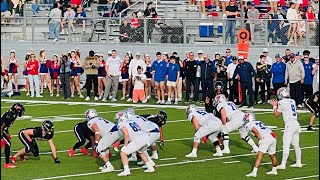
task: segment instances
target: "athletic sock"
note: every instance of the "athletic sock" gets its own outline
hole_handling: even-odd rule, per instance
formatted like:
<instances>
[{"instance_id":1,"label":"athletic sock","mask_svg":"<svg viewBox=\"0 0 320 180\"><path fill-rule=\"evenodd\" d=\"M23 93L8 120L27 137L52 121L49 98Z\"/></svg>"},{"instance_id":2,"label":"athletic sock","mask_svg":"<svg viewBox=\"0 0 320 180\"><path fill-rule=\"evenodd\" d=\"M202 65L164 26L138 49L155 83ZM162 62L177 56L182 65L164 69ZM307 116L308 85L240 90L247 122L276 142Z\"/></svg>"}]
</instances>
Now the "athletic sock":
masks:
<instances>
[{"instance_id":1,"label":"athletic sock","mask_svg":"<svg viewBox=\"0 0 320 180\"><path fill-rule=\"evenodd\" d=\"M301 154L301 149L299 145L295 145L294 148L296 156L296 163L299 164L297 163L301 164L301 156L302 152Z\"/></svg>"}]
</instances>

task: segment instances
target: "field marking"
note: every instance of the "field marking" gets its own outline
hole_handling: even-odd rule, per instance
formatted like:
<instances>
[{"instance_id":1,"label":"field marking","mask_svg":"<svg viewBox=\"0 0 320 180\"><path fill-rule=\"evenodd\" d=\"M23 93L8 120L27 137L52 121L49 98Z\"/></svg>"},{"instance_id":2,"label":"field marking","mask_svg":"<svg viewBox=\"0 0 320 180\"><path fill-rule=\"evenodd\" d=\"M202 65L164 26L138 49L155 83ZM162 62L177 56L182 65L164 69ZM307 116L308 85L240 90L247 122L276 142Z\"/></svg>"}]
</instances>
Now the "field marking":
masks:
<instances>
[{"instance_id":1,"label":"field marking","mask_svg":"<svg viewBox=\"0 0 320 180\"><path fill-rule=\"evenodd\" d=\"M174 158L168 158L158 159L162 161L173 160L177 159L177 157L172 157Z\"/></svg>"},{"instance_id":2,"label":"field marking","mask_svg":"<svg viewBox=\"0 0 320 180\"><path fill-rule=\"evenodd\" d=\"M271 162L267 162L265 163L261 163L260 166L264 165L273 164Z\"/></svg>"},{"instance_id":3,"label":"field marking","mask_svg":"<svg viewBox=\"0 0 320 180\"><path fill-rule=\"evenodd\" d=\"M297 178L285 179L286 180L292 180L305 179L310 178L319 177L319 175L314 175L310 176L298 177Z\"/></svg>"},{"instance_id":4,"label":"field marking","mask_svg":"<svg viewBox=\"0 0 320 180\"><path fill-rule=\"evenodd\" d=\"M226 162L222 162L225 164L240 163L239 162L241 161L230 161Z\"/></svg>"},{"instance_id":5,"label":"field marking","mask_svg":"<svg viewBox=\"0 0 320 180\"><path fill-rule=\"evenodd\" d=\"M250 153L252 154L245 154L229 156L214 158L210 158L198 160L189 160L172 163L171 163L156 165L156 167L163 167L177 165L194 163L201 162L211 161L215 160L228 159L238 157L242 157L256 155L255 153ZM94 172L77 174L73 174L60 176L55 176L42 178L32 179L35 180L41 180L56 179L72 177L86 176L91 175L100 174L105 172L98 171L100 172ZM319 148L319 146L311 146L307 147L303 147L300 149L308 149ZM144 169L141 167L137 167L135 168L130 168L130 170ZM115 170L115 172L119 172L124 170L122 169L117 169L119 170ZM280 152L283 150L279 150L276 152ZM290 149L291 151L295 149Z\"/></svg>"},{"instance_id":6,"label":"field marking","mask_svg":"<svg viewBox=\"0 0 320 180\"><path fill-rule=\"evenodd\" d=\"M32 103L34 104L28 104L30 105L26 104L28 105L24 105L24 107L29 107L36 106L40 106L51 105L49 104L36 104ZM10 108L13 106L5 106L1 107L1 109L4 108Z\"/></svg>"},{"instance_id":7,"label":"field marking","mask_svg":"<svg viewBox=\"0 0 320 180\"><path fill-rule=\"evenodd\" d=\"M167 108L184 109L189 106L173 105L163 105L135 104L128 104L116 103L112 103L92 102L75 102L55 101L48 101L28 100L19 100L7 99L3 99L0 101L7 102L26 102L30 103L34 102L34 103L53 104L61 104L72 105L70 104L77 105L95 105L106 106L125 107L151 107L158 108L160 107ZM273 110L271 107L268 109L261 109L256 108L252 109L248 108L238 108L241 110L246 111L273 112ZM310 111L304 110L297 110L297 112L301 113L305 113Z\"/></svg>"}]
</instances>

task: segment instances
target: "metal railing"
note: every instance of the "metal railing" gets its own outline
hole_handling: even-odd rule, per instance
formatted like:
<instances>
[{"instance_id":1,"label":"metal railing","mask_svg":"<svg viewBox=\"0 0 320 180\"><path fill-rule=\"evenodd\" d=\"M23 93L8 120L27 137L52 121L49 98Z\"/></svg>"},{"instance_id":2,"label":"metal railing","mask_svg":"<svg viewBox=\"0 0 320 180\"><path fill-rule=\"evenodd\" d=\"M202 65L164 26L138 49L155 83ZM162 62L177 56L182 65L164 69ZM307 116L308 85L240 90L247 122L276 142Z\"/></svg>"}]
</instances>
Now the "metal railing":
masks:
<instances>
[{"instance_id":1,"label":"metal railing","mask_svg":"<svg viewBox=\"0 0 320 180\"><path fill-rule=\"evenodd\" d=\"M192 19L188 18L182 19L171 18L151 19L146 18L139 19L139 27L130 26L123 28L120 24L112 22L113 18L84 18L80 19L74 18L71 22L75 22L73 25L76 32L72 32L71 23L65 26L65 31L69 34L60 34L60 43L79 43L84 42L113 44L114 43L132 43L155 44L159 43L180 44L190 44L205 43L209 45L216 44L220 45L237 43L237 32L241 29L254 29L254 36L251 36L251 46L286 45L298 45L301 47L319 46L319 19L312 22L305 20L296 20L297 24L304 24L305 27L293 32L289 25L280 29L276 25L278 24L278 20L259 19L255 21L255 27L252 26L253 23L244 18L228 19ZM48 17L2 17L1 20L7 20L7 23L1 23L1 41L26 41L34 43L43 42L50 42L52 39L49 32ZM82 33L83 28L82 23L85 19L85 33Z\"/></svg>"}]
</instances>

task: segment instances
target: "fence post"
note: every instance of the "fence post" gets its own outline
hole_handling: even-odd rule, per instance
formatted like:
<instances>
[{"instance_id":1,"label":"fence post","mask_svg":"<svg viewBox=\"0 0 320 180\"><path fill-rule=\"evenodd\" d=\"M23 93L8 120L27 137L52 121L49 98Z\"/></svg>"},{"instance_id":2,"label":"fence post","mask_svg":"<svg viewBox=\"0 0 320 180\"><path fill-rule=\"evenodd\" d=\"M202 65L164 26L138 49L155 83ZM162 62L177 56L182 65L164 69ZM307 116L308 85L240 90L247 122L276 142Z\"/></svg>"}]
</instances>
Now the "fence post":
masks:
<instances>
[{"instance_id":1,"label":"fence post","mask_svg":"<svg viewBox=\"0 0 320 180\"><path fill-rule=\"evenodd\" d=\"M148 41L148 36L147 38L148 33L147 35L148 29L149 28L147 24L147 20L148 19L144 18L144 28L145 26L144 31L144 44L146 45Z\"/></svg>"},{"instance_id":2,"label":"fence post","mask_svg":"<svg viewBox=\"0 0 320 180\"><path fill-rule=\"evenodd\" d=\"M265 38L264 37L265 40L264 45L267 46L269 40L268 37L268 22L267 20L265 24L264 22L264 26L265 30L264 28Z\"/></svg>"},{"instance_id":3,"label":"fence post","mask_svg":"<svg viewBox=\"0 0 320 180\"><path fill-rule=\"evenodd\" d=\"M70 44L71 33L70 29L71 31L71 23L68 23L68 44ZM67 18L67 21L69 21L69 18Z\"/></svg>"},{"instance_id":4,"label":"fence post","mask_svg":"<svg viewBox=\"0 0 320 180\"><path fill-rule=\"evenodd\" d=\"M222 43L224 46L226 43L226 18L222 18L223 22L222 34L223 38Z\"/></svg>"},{"instance_id":5,"label":"fence post","mask_svg":"<svg viewBox=\"0 0 320 180\"><path fill-rule=\"evenodd\" d=\"M106 30L105 28L106 36L106 44L109 44L109 31L108 33L109 27L109 19L104 20L106 21Z\"/></svg>"},{"instance_id":6,"label":"fence post","mask_svg":"<svg viewBox=\"0 0 320 180\"><path fill-rule=\"evenodd\" d=\"M168 8L166 4L165 9L165 18L169 17L168 16L168 14L167 11L168 13Z\"/></svg>"},{"instance_id":7,"label":"fence post","mask_svg":"<svg viewBox=\"0 0 320 180\"><path fill-rule=\"evenodd\" d=\"M23 25L22 29L23 33L23 39L25 42L26 38L26 32L27 22L26 15L24 15L23 18Z\"/></svg>"},{"instance_id":8,"label":"fence post","mask_svg":"<svg viewBox=\"0 0 320 180\"><path fill-rule=\"evenodd\" d=\"M34 17L32 17L32 44L34 44L34 38L35 24Z\"/></svg>"},{"instance_id":9,"label":"fence post","mask_svg":"<svg viewBox=\"0 0 320 180\"><path fill-rule=\"evenodd\" d=\"M186 45L187 43L187 32L186 19L183 19L183 44Z\"/></svg>"},{"instance_id":10,"label":"fence post","mask_svg":"<svg viewBox=\"0 0 320 180\"><path fill-rule=\"evenodd\" d=\"M309 48L310 45L309 32L310 34L309 29L309 25L307 20L305 20L306 32L306 48Z\"/></svg>"}]
</instances>

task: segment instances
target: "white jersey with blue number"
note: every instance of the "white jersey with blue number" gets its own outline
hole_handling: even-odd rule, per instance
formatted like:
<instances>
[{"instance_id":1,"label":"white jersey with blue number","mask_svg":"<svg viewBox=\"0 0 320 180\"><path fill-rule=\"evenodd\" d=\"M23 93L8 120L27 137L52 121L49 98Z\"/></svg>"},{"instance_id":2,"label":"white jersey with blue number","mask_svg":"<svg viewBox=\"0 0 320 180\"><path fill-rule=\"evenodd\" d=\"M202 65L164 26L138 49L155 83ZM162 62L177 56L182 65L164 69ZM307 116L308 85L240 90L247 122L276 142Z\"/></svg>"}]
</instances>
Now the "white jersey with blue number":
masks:
<instances>
[{"instance_id":1,"label":"white jersey with blue number","mask_svg":"<svg viewBox=\"0 0 320 180\"><path fill-rule=\"evenodd\" d=\"M236 105L233 102L229 101L227 102L223 102L218 104L217 107L217 111L220 112L223 107L225 109L227 118L230 120L233 118L231 118L235 113L239 113L238 114L237 116L241 116L241 118L243 117L244 113L238 109Z\"/></svg>"},{"instance_id":2,"label":"white jersey with blue number","mask_svg":"<svg viewBox=\"0 0 320 180\"><path fill-rule=\"evenodd\" d=\"M112 129L114 128L115 124L103 118L99 117L96 117L94 118L89 121L88 121L87 125L89 129L93 131L92 126L95 122L96 123L99 129L100 135L102 137L106 136L111 130Z\"/></svg>"},{"instance_id":3,"label":"white jersey with blue number","mask_svg":"<svg viewBox=\"0 0 320 180\"><path fill-rule=\"evenodd\" d=\"M208 124L209 121L221 121L220 119L216 117L211 113L209 113L203 110L199 110L198 108L198 110L191 112L188 116L188 120L191 121L192 121L193 117L195 117L197 119L200 126L204 126L204 125Z\"/></svg>"},{"instance_id":4,"label":"white jersey with blue number","mask_svg":"<svg viewBox=\"0 0 320 180\"><path fill-rule=\"evenodd\" d=\"M158 125L152 122L141 116L136 115L131 118L130 119L137 123L139 127L140 127L142 131L147 132L147 133L155 129L159 129Z\"/></svg>"},{"instance_id":5,"label":"white jersey with blue number","mask_svg":"<svg viewBox=\"0 0 320 180\"><path fill-rule=\"evenodd\" d=\"M131 141L135 139L136 137L145 136L146 136L147 139L147 135L146 132L142 131L139 125L134 121L130 119L128 120L124 120L126 121L119 122L118 127L118 129L121 129L122 127L126 127L127 131L128 129L129 137L129 141Z\"/></svg>"},{"instance_id":6,"label":"white jersey with blue number","mask_svg":"<svg viewBox=\"0 0 320 180\"><path fill-rule=\"evenodd\" d=\"M251 133L253 128L256 128L258 132L259 132L262 138L267 138L271 137L271 133L273 133L270 129L265 126L263 122L259 121L252 121L248 122L245 126L246 130L250 131Z\"/></svg>"},{"instance_id":7,"label":"white jersey with blue number","mask_svg":"<svg viewBox=\"0 0 320 180\"><path fill-rule=\"evenodd\" d=\"M289 98L287 99L283 99L278 102L278 107L277 111L282 113L283 117L283 120L285 124L290 123L296 123L298 122L297 117L296 103L295 102L293 99L289 99Z\"/></svg>"}]
</instances>

